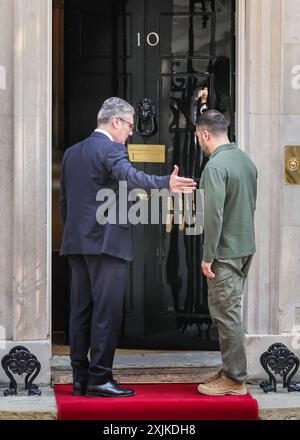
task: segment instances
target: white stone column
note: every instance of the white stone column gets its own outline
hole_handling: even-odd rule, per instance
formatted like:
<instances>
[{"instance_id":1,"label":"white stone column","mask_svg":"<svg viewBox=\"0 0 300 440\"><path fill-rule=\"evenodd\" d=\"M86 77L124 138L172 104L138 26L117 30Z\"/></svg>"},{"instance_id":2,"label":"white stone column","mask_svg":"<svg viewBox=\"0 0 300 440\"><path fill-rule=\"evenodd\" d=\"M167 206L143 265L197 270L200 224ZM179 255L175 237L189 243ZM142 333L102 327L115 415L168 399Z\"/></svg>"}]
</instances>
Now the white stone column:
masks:
<instances>
[{"instance_id":1,"label":"white stone column","mask_svg":"<svg viewBox=\"0 0 300 440\"><path fill-rule=\"evenodd\" d=\"M49 260L48 256L50 227L49 222L49 184L51 177L49 173L50 154L49 149L51 123L50 112L51 94L50 90L51 70L51 0L13 0L14 58L13 81L14 111L14 137L13 156L14 178L12 237L9 238L13 247L13 261L12 268L13 276L12 341L9 341L7 350L13 345L25 345L37 356L43 366L38 380L41 384L50 381L50 317Z\"/></svg>"},{"instance_id":2,"label":"white stone column","mask_svg":"<svg viewBox=\"0 0 300 440\"><path fill-rule=\"evenodd\" d=\"M0 2L0 25L1 33L0 56L0 161L0 224L0 292L0 357L1 355L1 347L5 347L5 339L12 339L12 253L13 245L12 240L13 230L12 226L13 210L13 119L13 83L12 79L13 73L13 34L12 30L13 18L13 13L12 2L9 0L4 0Z\"/></svg>"},{"instance_id":3,"label":"white stone column","mask_svg":"<svg viewBox=\"0 0 300 440\"><path fill-rule=\"evenodd\" d=\"M291 314L295 312L296 292L290 287L296 287L295 281L299 278L300 265L296 268L300 242L296 237L294 220L297 215L295 209L300 203L291 203L292 191L286 198L284 186L284 133L286 129L286 120L284 103L286 99L286 56L284 43L285 31L296 18L292 16L299 7L297 3L289 0L238 0L245 5L244 14L240 15L239 37L244 39L244 44L239 43L244 49L243 55L239 57L242 77L239 82L239 92L244 97L239 99L238 118L242 132L238 137L243 140L245 150L252 158L257 166L259 175L258 188L258 198L256 216L256 230L257 252L250 273L244 301L244 319L248 360L248 369L250 378L267 377L259 362L260 355L272 344L276 342L284 343L299 356L299 350L291 327L290 333L286 334L282 324L285 316L285 322L293 322ZM286 13L287 3L290 8L290 18ZM284 229L284 222L292 227ZM294 264L288 265L292 259ZM299 227L297 231L299 237Z\"/></svg>"},{"instance_id":4,"label":"white stone column","mask_svg":"<svg viewBox=\"0 0 300 440\"><path fill-rule=\"evenodd\" d=\"M255 162L259 173L257 209L256 214L256 231L257 251L250 274L244 306L244 320L247 333L254 334L277 334L279 330L278 302L279 294L280 234L280 200L282 177L281 109L281 73L282 59L281 54L282 0L245 0L245 67L244 88L238 92L245 94L244 109L239 109L243 121L245 149Z\"/></svg>"},{"instance_id":5,"label":"white stone column","mask_svg":"<svg viewBox=\"0 0 300 440\"><path fill-rule=\"evenodd\" d=\"M281 317L281 332L286 333L300 332L300 186L290 186L283 185L282 192L281 208L282 210L281 221L282 229L281 240L280 291L280 298L279 305ZM284 16L283 37L283 77L282 81L283 93L283 146L300 146L300 31L299 27L300 13L300 2L296 0L284 0L284 7L283 12Z\"/></svg>"}]
</instances>

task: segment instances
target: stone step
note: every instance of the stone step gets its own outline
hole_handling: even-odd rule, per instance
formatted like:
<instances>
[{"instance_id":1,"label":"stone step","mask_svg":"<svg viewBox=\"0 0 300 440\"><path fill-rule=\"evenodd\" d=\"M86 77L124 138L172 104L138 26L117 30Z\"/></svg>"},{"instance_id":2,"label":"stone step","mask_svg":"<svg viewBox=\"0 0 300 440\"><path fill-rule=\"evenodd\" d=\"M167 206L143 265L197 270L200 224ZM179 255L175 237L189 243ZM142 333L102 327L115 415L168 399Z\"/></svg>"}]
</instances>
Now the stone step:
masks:
<instances>
[{"instance_id":1,"label":"stone step","mask_svg":"<svg viewBox=\"0 0 300 440\"><path fill-rule=\"evenodd\" d=\"M219 352L164 352L162 353L124 354L117 354L115 358L113 372L116 379L122 383L140 384L143 383L196 383L208 376L218 371L221 367L221 358ZM72 375L69 356L53 356L51 364L51 370L52 380L54 384L63 384L72 383Z\"/></svg>"},{"instance_id":2,"label":"stone step","mask_svg":"<svg viewBox=\"0 0 300 440\"><path fill-rule=\"evenodd\" d=\"M41 387L40 389L42 393L41 396L28 396L27 391L18 388L18 396L4 397L3 392L8 387L2 388L0 388L0 420L57 420L57 405L54 390L49 387Z\"/></svg>"},{"instance_id":3,"label":"stone step","mask_svg":"<svg viewBox=\"0 0 300 440\"><path fill-rule=\"evenodd\" d=\"M121 383L132 384L163 383L196 383L215 373L220 369L216 368L178 368L176 367L172 369L168 368L162 368L158 369L154 368L132 369L113 369L114 378ZM52 382L54 384L68 384L72 383L72 376L71 369L51 368Z\"/></svg>"},{"instance_id":4,"label":"stone step","mask_svg":"<svg viewBox=\"0 0 300 440\"><path fill-rule=\"evenodd\" d=\"M10 397L0 397L0 420L56 420L58 416L57 406L53 388L41 388L42 396L34 396L28 397L25 391L18 393L18 396ZM278 392L266 394L256 385L251 385L247 388L254 398L257 399L259 406L259 418L262 420L300 420L300 393L289 393L285 390L279 387ZM4 388L0 388L0 396L3 396Z\"/></svg>"},{"instance_id":5,"label":"stone step","mask_svg":"<svg viewBox=\"0 0 300 440\"><path fill-rule=\"evenodd\" d=\"M114 377L122 383L138 384L143 383L196 383L208 376L218 371L221 367L221 357L219 352L150 352L139 353L135 351L126 351L125 355L123 351L118 351L115 357L114 364ZM277 393L265 394L255 382L248 385L248 389L259 404L259 416L261 420L300 420L300 393L289 393L279 386ZM72 383L72 376L69 356L53 356L51 363L52 378L53 384L65 384Z\"/></svg>"}]
</instances>

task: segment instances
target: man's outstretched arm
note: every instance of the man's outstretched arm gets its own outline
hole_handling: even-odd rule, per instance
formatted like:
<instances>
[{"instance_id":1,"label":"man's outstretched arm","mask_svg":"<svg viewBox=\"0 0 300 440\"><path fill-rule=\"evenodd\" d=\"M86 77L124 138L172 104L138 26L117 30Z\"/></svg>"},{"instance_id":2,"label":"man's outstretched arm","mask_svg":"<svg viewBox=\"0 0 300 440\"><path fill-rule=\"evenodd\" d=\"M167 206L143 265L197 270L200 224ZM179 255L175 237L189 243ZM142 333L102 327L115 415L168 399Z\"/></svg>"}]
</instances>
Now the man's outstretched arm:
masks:
<instances>
[{"instance_id":1,"label":"man's outstretched arm","mask_svg":"<svg viewBox=\"0 0 300 440\"><path fill-rule=\"evenodd\" d=\"M193 179L180 177L178 176L179 171L178 166L175 165L173 173L171 175L161 176L151 175L135 169L130 162L128 158L128 154L126 148L120 144L115 143L111 145L107 155L106 166L110 174L118 181L127 181L129 189L135 189L137 188L146 190L166 188L176 193L191 192L196 189L196 183Z\"/></svg>"}]
</instances>

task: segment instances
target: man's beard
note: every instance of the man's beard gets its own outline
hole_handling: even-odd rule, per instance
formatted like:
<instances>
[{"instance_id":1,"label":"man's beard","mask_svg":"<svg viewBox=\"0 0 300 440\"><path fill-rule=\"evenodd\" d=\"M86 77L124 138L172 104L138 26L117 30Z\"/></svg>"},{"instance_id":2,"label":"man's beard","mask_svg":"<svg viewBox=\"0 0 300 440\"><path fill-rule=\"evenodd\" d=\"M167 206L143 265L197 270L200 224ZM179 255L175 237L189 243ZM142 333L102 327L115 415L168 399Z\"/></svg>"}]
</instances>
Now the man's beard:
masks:
<instances>
[{"instance_id":1,"label":"man's beard","mask_svg":"<svg viewBox=\"0 0 300 440\"><path fill-rule=\"evenodd\" d=\"M203 147L201 144L201 148L203 153L205 157L209 158L210 156L210 154L207 148L205 148L207 147L203 145Z\"/></svg>"}]
</instances>

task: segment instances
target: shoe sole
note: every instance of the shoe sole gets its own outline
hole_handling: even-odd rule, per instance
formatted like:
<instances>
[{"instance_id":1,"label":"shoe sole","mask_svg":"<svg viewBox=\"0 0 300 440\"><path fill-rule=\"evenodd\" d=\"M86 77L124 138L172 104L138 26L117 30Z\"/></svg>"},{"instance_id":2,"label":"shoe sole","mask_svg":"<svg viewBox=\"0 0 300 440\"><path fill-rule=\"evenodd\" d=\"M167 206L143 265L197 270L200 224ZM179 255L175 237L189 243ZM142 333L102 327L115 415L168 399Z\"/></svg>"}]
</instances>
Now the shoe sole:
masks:
<instances>
[{"instance_id":1,"label":"shoe sole","mask_svg":"<svg viewBox=\"0 0 300 440\"><path fill-rule=\"evenodd\" d=\"M213 396L220 396L231 395L235 395L239 396L246 395L248 394L248 390L242 391L231 391L220 393L215 392L211 391L200 391L198 388L198 392L201 394Z\"/></svg>"},{"instance_id":2,"label":"shoe sole","mask_svg":"<svg viewBox=\"0 0 300 440\"><path fill-rule=\"evenodd\" d=\"M90 392L85 394L86 397L94 398L97 397L107 397L118 398L127 397L131 397L135 396L135 393L127 395L113 395L101 393L92 393Z\"/></svg>"}]
</instances>

